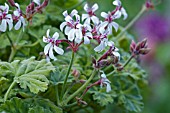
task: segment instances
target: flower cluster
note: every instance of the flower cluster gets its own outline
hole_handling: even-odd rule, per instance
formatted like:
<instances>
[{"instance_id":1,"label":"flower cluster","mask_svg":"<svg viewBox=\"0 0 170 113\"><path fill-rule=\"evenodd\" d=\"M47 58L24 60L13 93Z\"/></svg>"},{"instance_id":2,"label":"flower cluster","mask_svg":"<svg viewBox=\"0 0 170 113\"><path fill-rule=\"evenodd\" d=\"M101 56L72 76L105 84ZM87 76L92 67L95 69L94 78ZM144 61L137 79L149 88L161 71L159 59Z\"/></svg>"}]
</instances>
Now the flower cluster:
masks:
<instances>
[{"instance_id":1,"label":"flower cluster","mask_svg":"<svg viewBox=\"0 0 170 113\"><path fill-rule=\"evenodd\" d=\"M75 52L77 51L79 46L84 43L85 44L90 44L91 40L96 40L99 45L94 48L94 51L99 52L103 51L107 46L114 48L114 42L108 40L107 36L111 34L112 34L113 27L115 31L117 31L119 26L116 22L114 22L115 19L119 19L123 14L125 20L127 18L127 14L125 10L122 6L122 4L120 0L115 0L112 4L116 6L114 10L108 13L102 12L101 15L104 19L103 21L98 18L95 13L95 11L99 8L97 4L95 4L91 7L90 8L88 4L85 4L84 9L85 10L87 14L82 14L82 16L79 15L77 10L74 9L70 14L66 11L63 12L63 16L65 17L65 21L60 25L60 29L67 37L65 42L67 42L72 50ZM113 54L120 57L119 53L114 51ZM50 55L48 54L46 53L46 55Z\"/></svg>"},{"instance_id":2,"label":"flower cluster","mask_svg":"<svg viewBox=\"0 0 170 113\"><path fill-rule=\"evenodd\" d=\"M44 0L44 1L41 5L40 0L34 0L28 5L26 9L26 13L24 14L20 8L19 4L14 2L14 0L8 0L8 3L13 7L15 7L15 10L13 11L9 10L9 6L6 2L5 5L0 5L0 31L2 32L6 32L8 26L10 32L14 25L14 29L17 30L21 28L22 27L23 29L23 31L26 25L26 20L29 21L31 21L33 16L37 13L43 12L42 11L42 9L46 7L48 4L49 0Z\"/></svg>"}]
</instances>

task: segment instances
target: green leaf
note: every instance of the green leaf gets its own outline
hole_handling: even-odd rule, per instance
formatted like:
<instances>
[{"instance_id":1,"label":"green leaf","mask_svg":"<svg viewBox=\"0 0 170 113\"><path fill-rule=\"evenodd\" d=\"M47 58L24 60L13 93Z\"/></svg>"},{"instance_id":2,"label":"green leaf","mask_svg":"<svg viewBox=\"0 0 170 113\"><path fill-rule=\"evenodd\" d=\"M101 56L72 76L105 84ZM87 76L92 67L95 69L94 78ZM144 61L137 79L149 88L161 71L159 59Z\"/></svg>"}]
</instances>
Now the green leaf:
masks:
<instances>
[{"instance_id":1,"label":"green leaf","mask_svg":"<svg viewBox=\"0 0 170 113\"><path fill-rule=\"evenodd\" d=\"M119 76L114 78L115 81L113 82L116 87L117 85L117 91L118 95L117 99L118 97L118 102L116 102L120 105L123 105L128 111L141 112L141 111L143 107L142 97L139 91L139 89L137 85L138 84L133 83L129 78L124 76L120 77Z\"/></svg>"},{"instance_id":2,"label":"green leaf","mask_svg":"<svg viewBox=\"0 0 170 113\"><path fill-rule=\"evenodd\" d=\"M0 112L11 113L62 113L62 109L54 105L53 103L46 99L37 99L39 98L32 99L34 98L27 99L23 99L23 100L19 98L15 98L17 97L10 99L12 100L7 100L5 103L0 106Z\"/></svg>"},{"instance_id":3,"label":"green leaf","mask_svg":"<svg viewBox=\"0 0 170 113\"><path fill-rule=\"evenodd\" d=\"M12 98L12 99L7 101L3 104L0 106L0 111L1 113L5 112L6 113L27 113L28 109L28 108L27 104L22 101L21 99L17 98Z\"/></svg>"},{"instance_id":4,"label":"green leaf","mask_svg":"<svg viewBox=\"0 0 170 113\"><path fill-rule=\"evenodd\" d=\"M51 71L55 69L53 65L49 62L47 63L45 59L44 59L40 61L36 61L34 56L29 59L21 61L17 60L16 60L11 63L4 62L0 62L0 67L2 71L0 73L1 75L2 73L7 75L12 74L14 77L15 75L14 80L21 85L20 86L20 87L26 89L28 87L32 93L38 93L40 91L44 92L46 90L49 83L49 80L45 77L49 75Z\"/></svg>"},{"instance_id":5,"label":"green leaf","mask_svg":"<svg viewBox=\"0 0 170 113\"><path fill-rule=\"evenodd\" d=\"M101 106L105 106L114 102L113 97L115 96L114 92L106 93L106 91L103 87L103 89L100 89L98 92L97 90L91 91L89 92L93 94L93 99L97 101L97 104L98 102Z\"/></svg>"},{"instance_id":6,"label":"green leaf","mask_svg":"<svg viewBox=\"0 0 170 113\"><path fill-rule=\"evenodd\" d=\"M53 113L49 110L47 109L43 109L45 108L39 106L35 106L35 107L29 109L28 113Z\"/></svg>"}]
</instances>

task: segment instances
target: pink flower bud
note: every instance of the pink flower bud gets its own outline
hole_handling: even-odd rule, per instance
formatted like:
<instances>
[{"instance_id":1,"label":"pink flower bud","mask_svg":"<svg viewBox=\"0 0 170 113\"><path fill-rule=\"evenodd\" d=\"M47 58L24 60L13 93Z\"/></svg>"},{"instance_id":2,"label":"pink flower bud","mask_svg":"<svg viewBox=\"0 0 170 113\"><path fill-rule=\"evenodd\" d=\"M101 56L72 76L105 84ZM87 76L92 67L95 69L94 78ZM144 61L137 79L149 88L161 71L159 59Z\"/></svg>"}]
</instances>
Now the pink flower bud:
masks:
<instances>
[{"instance_id":1,"label":"pink flower bud","mask_svg":"<svg viewBox=\"0 0 170 113\"><path fill-rule=\"evenodd\" d=\"M8 0L8 2L11 6L16 7L17 7L15 4L14 0Z\"/></svg>"}]
</instances>

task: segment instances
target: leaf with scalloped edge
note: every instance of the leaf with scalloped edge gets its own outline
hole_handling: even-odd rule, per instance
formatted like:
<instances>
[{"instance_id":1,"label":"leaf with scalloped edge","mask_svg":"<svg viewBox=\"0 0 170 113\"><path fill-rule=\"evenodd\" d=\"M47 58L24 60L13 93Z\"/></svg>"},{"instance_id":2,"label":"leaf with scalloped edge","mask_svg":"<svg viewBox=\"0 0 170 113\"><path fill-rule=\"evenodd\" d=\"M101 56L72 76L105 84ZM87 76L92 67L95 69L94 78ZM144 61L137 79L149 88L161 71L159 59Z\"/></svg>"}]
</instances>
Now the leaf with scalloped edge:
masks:
<instances>
[{"instance_id":1,"label":"leaf with scalloped edge","mask_svg":"<svg viewBox=\"0 0 170 113\"><path fill-rule=\"evenodd\" d=\"M113 96L114 97L115 96L114 91L112 91L108 93L107 93L105 88L103 88L98 91L97 88L93 88L92 91L88 91L93 94L93 99L97 101L97 104L98 102L101 106L105 106L109 104L114 102Z\"/></svg>"},{"instance_id":2,"label":"leaf with scalloped edge","mask_svg":"<svg viewBox=\"0 0 170 113\"><path fill-rule=\"evenodd\" d=\"M24 61L16 60L11 63L4 62L0 62L0 67L6 76L8 75L12 75L15 76L14 79L14 81L20 85L20 87L26 89L28 87L32 93L38 93L40 91L44 92L47 88L49 83L49 81L46 76L49 76L50 72L56 69L54 67L50 62L46 62L46 60L44 59L40 61L36 61L34 56L29 59L23 60Z\"/></svg>"}]
</instances>

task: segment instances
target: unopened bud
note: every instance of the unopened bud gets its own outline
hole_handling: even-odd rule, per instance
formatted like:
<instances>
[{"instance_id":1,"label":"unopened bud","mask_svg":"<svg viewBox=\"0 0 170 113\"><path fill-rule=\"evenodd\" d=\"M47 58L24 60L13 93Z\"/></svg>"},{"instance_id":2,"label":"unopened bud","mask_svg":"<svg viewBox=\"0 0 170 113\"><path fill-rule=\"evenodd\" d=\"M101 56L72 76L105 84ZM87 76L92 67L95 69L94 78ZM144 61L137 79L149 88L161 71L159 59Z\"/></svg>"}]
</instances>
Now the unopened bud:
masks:
<instances>
[{"instance_id":1,"label":"unopened bud","mask_svg":"<svg viewBox=\"0 0 170 113\"><path fill-rule=\"evenodd\" d=\"M139 53L143 55L145 55L149 53L151 49L149 48L143 48L139 50Z\"/></svg>"},{"instance_id":2,"label":"unopened bud","mask_svg":"<svg viewBox=\"0 0 170 113\"><path fill-rule=\"evenodd\" d=\"M136 43L132 40L131 44L130 45L130 51L133 52L134 52L134 51L136 47Z\"/></svg>"},{"instance_id":3,"label":"unopened bud","mask_svg":"<svg viewBox=\"0 0 170 113\"><path fill-rule=\"evenodd\" d=\"M80 80L79 82L84 84L86 81L87 80Z\"/></svg>"},{"instance_id":4,"label":"unopened bud","mask_svg":"<svg viewBox=\"0 0 170 113\"><path fill-rule=\"evenodd\" d=\"M78 70L74 69L72 73L73 76L77 78L78 78L80 74Z\"/></svg>"},{"instance_id":5,"label":"unopened bud","mask_svg":"<svg viewBox=\"0 0 170 113\"><path fill-rule=\"evenodd\" d=\"M8 0L8 2L11 6L16 7L17 7L15 4L14 0Z\"/></svg>"},{"instance_id":6,"label":"unopened bud","mask_svg":"<svg viewBox=\"0 0 170 113\"><path fill-rule=\"evenodd\" d=\"M145 5L147 7L145 8L151 9L149 8L153 9L154 7L153 3L152 3L149 1L147 1Z\"/></svg>"},{"instance_id":7,"label":"unopened bud","mask_svg":"<svg viewBox=\"0 0 170 113\"><path fill-rule=\"evenodd\" d=\"M43 4L42 2L42 7L45 8L48 4L50 0L44 0Z\"/></svg>"},{"instance_id":8,"label":"unopened bud","mask_svg":"<svg viewBox=\"0 0 170 113\"><path fill-rule=\"evenodd\" d=\"M141 43L141 48L145 48L147 41L146 37Z\"/></svg>"}]
</instances>

